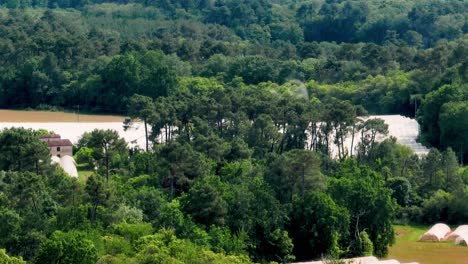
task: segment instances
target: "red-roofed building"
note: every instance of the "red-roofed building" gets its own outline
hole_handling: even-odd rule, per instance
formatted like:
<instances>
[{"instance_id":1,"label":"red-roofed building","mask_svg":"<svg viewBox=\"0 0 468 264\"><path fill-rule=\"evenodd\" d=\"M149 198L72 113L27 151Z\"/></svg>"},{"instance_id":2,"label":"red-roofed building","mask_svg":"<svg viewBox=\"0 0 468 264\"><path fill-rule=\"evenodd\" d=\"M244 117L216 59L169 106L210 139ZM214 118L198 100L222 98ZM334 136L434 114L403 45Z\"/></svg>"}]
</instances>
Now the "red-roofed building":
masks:
<instances>
[{"instance_id":1,"label":"red-roofed building","mask_svg":"<svg viewBox=\"0 0 468 264\"><path fill-rule=\"evenodd\" d=\"M47 143L51 156L56 156L60 158L67 155L72 157L73 155L73 145L70 140L66 139L61 139L61 136L56 134L51 134L49 135L41 135L40 138L43 141Z\"/></svg>"}]
</instances>

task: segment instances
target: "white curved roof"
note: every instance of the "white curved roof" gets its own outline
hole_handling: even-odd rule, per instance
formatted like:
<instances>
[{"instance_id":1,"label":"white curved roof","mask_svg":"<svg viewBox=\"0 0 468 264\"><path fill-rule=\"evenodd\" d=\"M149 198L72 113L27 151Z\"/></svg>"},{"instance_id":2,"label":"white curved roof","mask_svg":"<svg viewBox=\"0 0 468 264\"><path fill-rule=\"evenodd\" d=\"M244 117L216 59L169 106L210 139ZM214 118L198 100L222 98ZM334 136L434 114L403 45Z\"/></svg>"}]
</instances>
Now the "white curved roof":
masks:
<instances>
[{"instance_id":1,"label":"white curved roof","mask_svg":"<svg viewBox=\"0 0 468 264\"><path fill-rule=\"evenodd\" d=\"M379 260L376 257L370 256L366 257L361 257L348 259L344 259L340 260L347 264L379 264ZM327 262L319 261L310 261L308 262L297 262L293 264L324 264Z\"/></svg>"},{"instance_id":2,"label":"white curved roof","mask_svg":"<svg viewBox=\"0 0 468 264\"><path fill-rule=\"evenodd\" d=\"M60 165L66 173L73 177L78 177L78 172L76 167L76 163L73 158L73 157L66 155L60 158Z\"/></svg>"},{"instance_id":3,"label":"white curved roof","mask_svg":"<svg viewBox=\"0 0 468 264\"><path fill-rule=\"evenodd\" d=\"M388 135L384 136L378 135L376 139L379 142L391 136L396 138L397 143L404 145L412 149L413 152L419 156L425 155L430 151L426 147L416 141L419 134L419 125L417 120L399 115L374 115L370 116L360 117L363 121L371 119L382 119L388 126ZM356 153L355 148L361 140L361 135L360 131L355 131L354 142L352 138L351 132L347 134L344 140L344 149L350 152L352 143L353 141L353 153ZM338 152L336 145L330 143L330 151L332 156L336 156ZM310 134L308 134L308 144L310 144Z\"/></svg>"},{"instance_id":4,"label":"white curved roof","mask_svg":"<svg viewBox=\"0 0 468 264\"><path fill-rule=\"evenodd\" d=\"M436 224L429 230L420 237L419 241L440 241L444 240L445 236L452 230L447 225L442 223L437 223L439 224Z\"/></svg>"},{"instance_id":5,"label":"white curved roof","mask_svg":"<svg viewBox=\"0 0 468 264\"><path fill-rule=\"evenodd\" d=\"M455 241L458 237L463 235L464 234L468 234L468 225L462 225L446 236L445 240L450 241Z\"/></svg>"},{"instance_id":6,"label":"white curved roof","mask_svg":"<svg viewBox=\"0 0 468 264\"><path fill-rule=\"evenodd\" d=\"M390 260L383 260L378 262L378 264L400 264L400 262L396 260L392 259Z\"/></svg>"},{"instance_id":7,"label":"white curved roof","mask_svg":"<svg viewBox=\"0 0 468 264\"><path fill-rule=\"evenodd\" d=\"M51 158L51 162L57 164L61 165L60 164L60 158L56 156L52 156Z\"/></svg>"}]
</instances>

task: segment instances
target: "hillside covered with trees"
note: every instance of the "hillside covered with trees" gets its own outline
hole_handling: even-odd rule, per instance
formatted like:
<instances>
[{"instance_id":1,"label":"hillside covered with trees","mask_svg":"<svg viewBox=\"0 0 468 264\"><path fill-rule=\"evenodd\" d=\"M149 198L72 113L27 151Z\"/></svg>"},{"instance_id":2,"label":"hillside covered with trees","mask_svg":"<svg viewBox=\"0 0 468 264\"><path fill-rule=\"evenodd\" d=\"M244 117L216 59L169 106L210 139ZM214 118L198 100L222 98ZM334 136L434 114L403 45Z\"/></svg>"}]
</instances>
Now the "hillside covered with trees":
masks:
<instances>
[{"instance_id":1,"label":"hillside covered with trees","mask_svg":"<svg viewBox=\"0 0 468 264\"><path fill-rule=\"evenodd\" d=\"M0 131L0 223L0 257L0 261L42 263L218 263L283 262L368 255L385 256L394 239L393 223L432 223L439 221L455 224L468 223L468 170L459 165L468 159L468 38L468 2L459 0L386 1L296 0L253 0L55 1L0 0L0 108L62 109L127 115L126 127L142 120L148 128L146 149L130 149L115 132L99 130L84 135L75 150L77 162L98 170L86 180L80 181L68 177L51 163L46 145L39 140L37 131L10 129ZM426 157L419 157L391 138L378 143L375 136L388 134L388 127L379 120L362 121L359 117L369 114L399 114L416 118L421 124L421 142L432 149ZM344 148L344 138L359 133L365 139L350 149ZM332 147L339 151L336 157L329 154Z\"/></svg>"}]
</instances>

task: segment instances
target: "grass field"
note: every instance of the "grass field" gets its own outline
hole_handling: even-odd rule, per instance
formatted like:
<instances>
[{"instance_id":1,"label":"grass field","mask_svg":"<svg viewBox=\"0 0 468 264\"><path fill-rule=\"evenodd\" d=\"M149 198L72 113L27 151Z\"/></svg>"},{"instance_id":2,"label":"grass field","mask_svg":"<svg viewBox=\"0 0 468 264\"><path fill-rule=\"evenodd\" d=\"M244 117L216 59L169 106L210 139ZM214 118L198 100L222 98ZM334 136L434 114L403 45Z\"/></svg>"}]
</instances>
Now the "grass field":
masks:
<instances>
[{"instance_id":1,"label":"grass field","mask_svg":"<svg viewBox=\"0 0 468 264\"><path fill-rule=\"evenodd\" d=\"M396 236L396 243L390 248L388 258L386 259L395 259L401 262L418 262L421 264L468 264L468 247L457 246L452 242L442 242L438 243L430 242L417 242L420 236L431 227L426 226L395 226Z\"/></svg>"},{"instance_id":2,"label":"grass field","mask_svg":"<svg viewBox=\"0 0 468 264\"><path fill-rule=\"evenodd\" d=\"M89 168L87 164L77 164L78 176L78 178L79 182L83 183L87 183L86 182L89 176L91 176L94 172L95 171L91 168Z\"/></svg>"}]
</instances>

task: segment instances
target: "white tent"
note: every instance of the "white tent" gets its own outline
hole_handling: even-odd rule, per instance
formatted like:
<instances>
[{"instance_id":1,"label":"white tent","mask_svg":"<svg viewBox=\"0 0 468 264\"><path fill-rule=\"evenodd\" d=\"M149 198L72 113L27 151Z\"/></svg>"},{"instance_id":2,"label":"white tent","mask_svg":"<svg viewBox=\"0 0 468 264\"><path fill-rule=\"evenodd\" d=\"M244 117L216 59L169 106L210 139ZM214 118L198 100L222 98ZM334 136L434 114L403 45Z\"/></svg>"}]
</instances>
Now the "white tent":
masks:
<instances>
[{"instance_id":1,"label":"white tent","mask_svg":"<svg viewBox=\"0 0 468 264\"><path fill-rule=\"evenodd\" d=\"M444 240L449 241L454 241L463 234L468 234L468 225L461 225L452 232L448 234Z\"/></svg>"},{"instance_id":2,"label":"white tent","mask_svg":"<svg viewBox=\"0 0 468 264\"><path fill-rule=\"evenodd\" d=\"M76 163L73 158L73 157L66 155L60 158L56 156L52 156L51 159L52 163L55 163L59 165L69 176L74 177L78 177L78 172L76 167Z\"/></svg>"},{"instance_id":3,"label":"white tent","mask_svg":"<svg viewBox=\"0 0 468 264\"><path fill-rule=\"evenodd\" d=\"M73 157L66 155L60 158L60 165L66 173L73 177L78 177L78 172L76 167L76 163L73 158Z\"/></svg>"},{"instance_id":4,"label":"white tent","mask_svg":"<svg viewBox=\"0 0 468 264\"><path fill-rule=\"evenodd\" d=\"M435 225L431 228L431 229L422 235L419 239L419 241L431 242L435 242L442 241L445 237L451 230L446 224L439 223Z\"/></svg>"},{"instance_id":5,"label":"white tent","mask_svg":"<svg viewBox=\"0 0 468 264\"><path fill-rule=\"evenodd\" d=\"M400 262L396 260L390 259L392 260L383 260L378 262L378 264L400 264Z\"/></svg>"},{"instance_id":6,"label":"white tent","mask_svg":"<svg viewBox=\"0 0 468 264\"><path fill-rule=\"evenodd\" d=\"M378 259L376 257L370 256L368 257L361 257L357 258L345 259L340 260L347 264L378 264L380 263ZM299 262L293 264L327 264L327 261L312 261L308 262Z\"/></svg>"}]
</instances>

